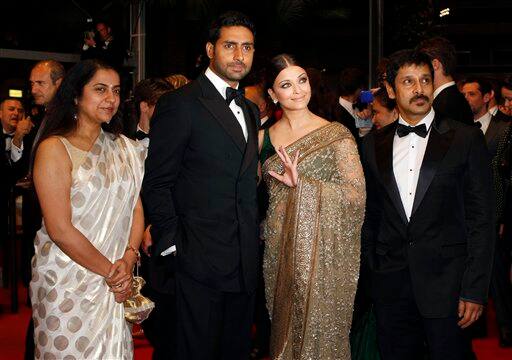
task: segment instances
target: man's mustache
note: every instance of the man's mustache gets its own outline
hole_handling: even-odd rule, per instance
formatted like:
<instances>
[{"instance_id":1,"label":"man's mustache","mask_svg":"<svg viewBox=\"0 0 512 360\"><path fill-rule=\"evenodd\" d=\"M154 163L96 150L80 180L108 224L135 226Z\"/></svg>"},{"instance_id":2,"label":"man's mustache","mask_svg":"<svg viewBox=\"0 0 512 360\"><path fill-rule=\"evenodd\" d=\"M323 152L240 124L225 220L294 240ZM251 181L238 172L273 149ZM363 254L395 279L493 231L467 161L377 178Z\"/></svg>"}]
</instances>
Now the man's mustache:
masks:
<instances>
[{"instance_id":1,"label":"man's mustache","mask_svg":"<svg viewBox=\"0 0 512 360\"><path fill-rule=\"evenodd\" d=\"M429 98L427 96L423 95L417 95L413 96L410 100L410 104L418 100L424 100L425 102L429 102Z\"/></svg>"}]
</instances>

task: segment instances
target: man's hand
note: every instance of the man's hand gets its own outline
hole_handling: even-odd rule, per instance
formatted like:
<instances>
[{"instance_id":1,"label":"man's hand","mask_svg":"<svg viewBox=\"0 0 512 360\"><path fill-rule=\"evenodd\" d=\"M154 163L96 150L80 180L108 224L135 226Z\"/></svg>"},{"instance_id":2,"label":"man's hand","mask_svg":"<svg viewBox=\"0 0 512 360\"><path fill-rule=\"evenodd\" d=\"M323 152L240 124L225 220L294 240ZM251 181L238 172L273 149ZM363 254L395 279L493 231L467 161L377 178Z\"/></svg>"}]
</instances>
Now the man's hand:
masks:
<instances>
[{"instance_id":1,"label":"man's hand","mask_svg":"<svg viewBox=\"0 0 512 360\"><path fill-rule=\"evenodd\" d=\"M463 300L459 300L458 310L458 314L459 318L461 318L458 324L462 329L467 328L477 320L479 319L483 312L483 305Z\"/></svg>"},{"instance_id":2,"label":"man's hand","mask_svg":"<svg viewBox=\"0 0 512 360\"><path fill-rule=\"evenodd\" d=\"M31 131L34 126L32 122L29 117L24 117L22 120L18 121L12 142L13 142L13 144L19 148L21 147L22 141L25 135L26 135Z\"/></svg>"},{"instance_id":3,"label":"man's hand","mask_svg":"<svg viewBox=\"0 0 512 360\"><path fill-rule=\"evenodd\" d=\"M145 231L144 232L141 247L145 254L149 257L151 256L149 247L150 248L152 245L152 239L150 231L151 225L148 225Z\"/></svg>"}]
</instances>

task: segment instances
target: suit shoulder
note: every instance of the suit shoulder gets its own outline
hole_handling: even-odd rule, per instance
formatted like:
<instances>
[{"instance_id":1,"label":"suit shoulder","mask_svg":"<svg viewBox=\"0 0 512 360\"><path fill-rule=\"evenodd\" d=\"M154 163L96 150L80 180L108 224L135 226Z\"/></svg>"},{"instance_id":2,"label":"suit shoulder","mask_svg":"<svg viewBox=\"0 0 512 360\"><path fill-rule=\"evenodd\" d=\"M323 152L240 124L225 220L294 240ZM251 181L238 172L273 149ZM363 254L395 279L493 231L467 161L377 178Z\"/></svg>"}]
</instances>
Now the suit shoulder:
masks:
<instances>
[{"instance_id":1,"label":"suit shoulder","mask_svg":"<svg viewBox=\"0 0 512 360\"><path fill-rule=\"evenodd\" d=\"M189 83L175 90L169 92L163 95L159 98L158 103L167 104L175 102L182 103L192 101L200 95L201 91L200 87L196 80Z\"/></svg>"}]
</instances>

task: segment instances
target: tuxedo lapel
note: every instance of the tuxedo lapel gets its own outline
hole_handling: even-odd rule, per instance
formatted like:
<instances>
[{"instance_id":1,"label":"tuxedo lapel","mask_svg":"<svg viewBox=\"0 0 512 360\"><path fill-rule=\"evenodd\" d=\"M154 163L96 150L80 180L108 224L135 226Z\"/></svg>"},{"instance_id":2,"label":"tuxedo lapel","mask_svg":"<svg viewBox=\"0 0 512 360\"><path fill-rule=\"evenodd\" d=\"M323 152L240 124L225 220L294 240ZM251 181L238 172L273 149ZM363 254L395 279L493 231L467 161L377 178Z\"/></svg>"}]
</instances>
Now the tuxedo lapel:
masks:
<instances>
[{"instance_id":1,"label":"tuxedo lapel","mask_svg":"<svg viewBox=\"0 0 512 360\"><path fill-rule=\"evenodd\" d=\"M256 118L256 116L245 99L242 100L241 105L244 115L245 121L247 126L248 134L247 146L246 146L241 168L240 173L241 174L248 168L257 152L257 125L258 121Z\"/></svg>"},{"instance_id":2,"label":"tuxedo lapel","mask_svg":"<svg viewBox=\"0 0 512 360\"><path fill-rule=\"evenodd\" d=\"M199 100L213 116L224 129L235 143L242 154L245 153L246 143L241 126L225 101L214 86L203 73L198 77L198 81L203 91L203 97L199 97Z\"/></svg>"},{"instance_id":3,"label":"tuxedo lapel","mask_svg":"<svg viewBox=\"0 0 512 360\"><path fill-rule=\"evenodd\" d=\"M484 136L485 136L486 143L490 154L494 155L496 151L496 137L498 136L500 129L499 123L492 117L486 132Z\"/></svg>"},{"instance_id":4,"label":"tuxedo lapel","mask_svg":"<svg viewBox=\"0 0 512 360\"><path fill-rule=\"evenodd\" d=\"M434 177L439 166L450 146L455 132L449 128L446 122L439 119L435 119L431 130L421 167L416 190L411 216L411 219L422 201Z\"/></svg>"},{"instance_id":5,"label":"tuxedo lapel","mask_svg":"<svg viewBox=\"0 0 512 360\"><path fill-rule=\"evenodd\" d=\"M393 170L393 141L397 125L397 121L393 124L388 126L376 135L375 146L375 157L378 169L383 183L392 201L400 215L401 219L406 223L408 222L406 215L400 196Z\"/></svg>"}]
</instances>

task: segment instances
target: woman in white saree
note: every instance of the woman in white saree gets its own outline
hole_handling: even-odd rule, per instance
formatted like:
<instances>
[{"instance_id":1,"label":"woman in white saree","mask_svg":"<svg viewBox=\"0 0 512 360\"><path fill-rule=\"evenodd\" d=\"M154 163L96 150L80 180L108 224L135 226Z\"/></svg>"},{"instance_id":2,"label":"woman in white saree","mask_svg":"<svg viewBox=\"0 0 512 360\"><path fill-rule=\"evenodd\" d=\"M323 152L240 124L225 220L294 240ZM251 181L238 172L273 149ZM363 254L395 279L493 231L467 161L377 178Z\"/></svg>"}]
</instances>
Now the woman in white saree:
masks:
<instances>
[{"instance_id":1,"label":"woman in white saree","mask_svg":"<svg viewBox=\"0 0 512 360\"><path fill-rule=\"evenodd\" d=\"M30 292L33 309L35 348L35 359L133 359L133 345L130 328L125 321L123 303L131 294L132 269L136 261L144 227L143 213L139 195L146 152L143 147L119 134L120 130L120 117L116 114L120 101L120 81L118 73L111 67L95 60L86 60L75 65L66 76L53 101L38 135L33 172L34 182L43 213L43 223L35 238L35 255L33 259Z\"/></svg>"}]
</instances>

